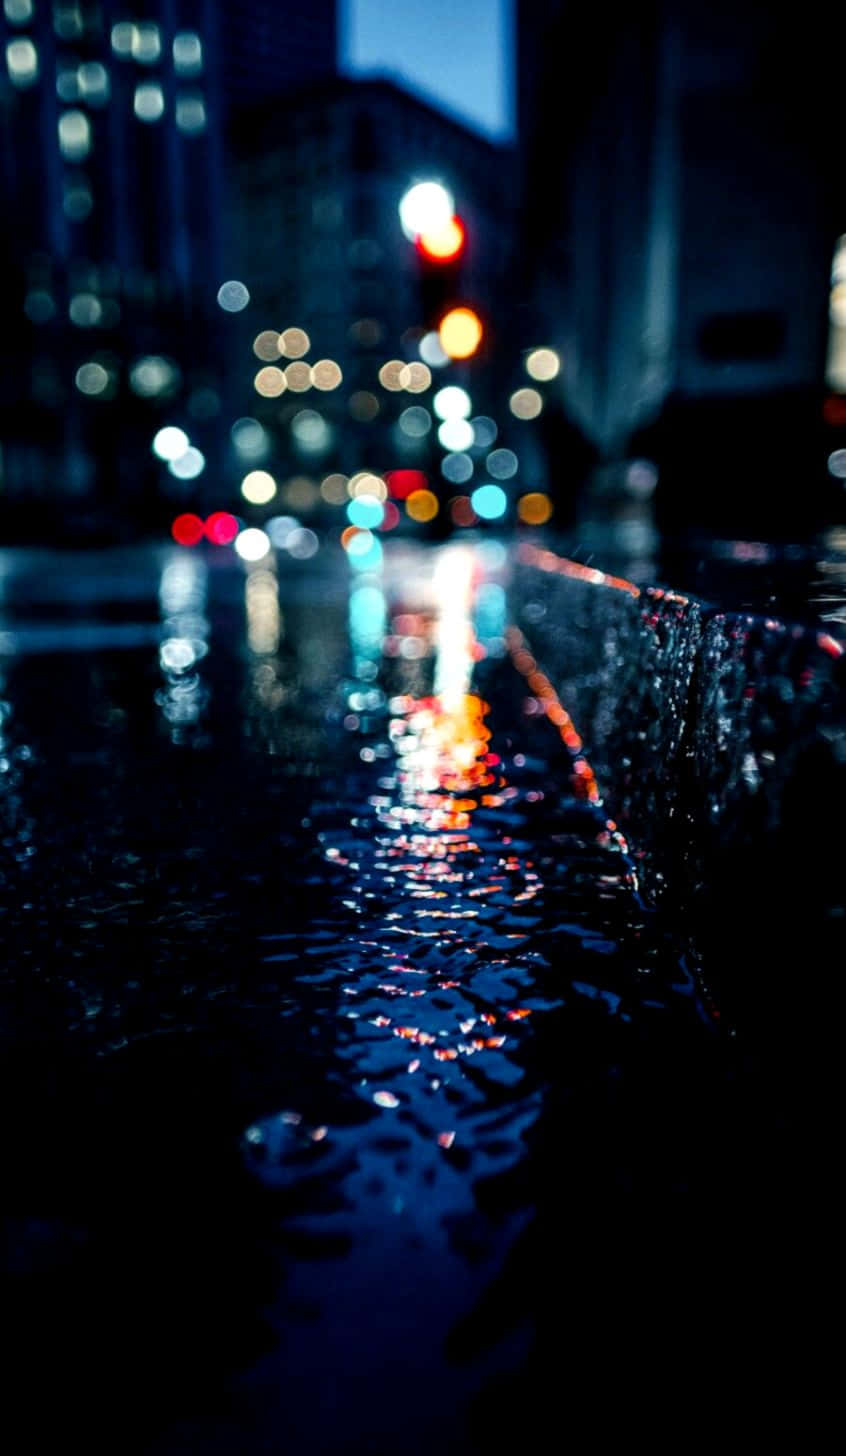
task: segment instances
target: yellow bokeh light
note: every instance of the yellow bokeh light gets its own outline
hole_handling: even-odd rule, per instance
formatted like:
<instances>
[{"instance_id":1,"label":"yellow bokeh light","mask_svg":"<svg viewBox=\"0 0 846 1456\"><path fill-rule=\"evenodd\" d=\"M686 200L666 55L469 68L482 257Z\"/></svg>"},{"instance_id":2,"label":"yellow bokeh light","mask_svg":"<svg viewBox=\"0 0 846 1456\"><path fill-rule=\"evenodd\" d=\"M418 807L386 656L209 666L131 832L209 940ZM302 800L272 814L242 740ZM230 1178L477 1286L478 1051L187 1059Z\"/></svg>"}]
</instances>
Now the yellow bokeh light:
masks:
<instances>
[{"instance_id":1,"label":"yellow bokeh light","mask_svg":"<svg viewBox=\"0 0 846 1456\"><path fill-rule=\"evenodd\" d=\"M284 371L284 375L288 388L295 392L306 392L311 386L311 368L306 362L297 362L288 365Z\"/></svg>"},{"instance_id":2,"label":"yellow bokeh light","mask_svg":"<svg viewBox=\"0 0 846 1456\"><path fill-rule=\"evenodd\" d=\"M336 505L345 503L348 497L347 488L347 477L340 473L331 473L324 478L320 486L320 494L327 503Z\"/></svg>"},{"instance_id":3,"label":"yellow bokeh light","mask_svg":"<svg viewBox=\"0 0 846 1456\"><path fill-rule=\"evenodd\" d=\"M277 359L279 354L279 335L277 331L268 329L260 332L254 340L252 346L254 354L259 358L266 361L272 361Z\"/></svg>"},{"instance_id":4,"label":"yellow bokeh light","mask_svg":"<svg viewBox=\"0 0 846 1456\"><path fill-rule=\"evenodd\" d=\"M392 359L383 364L379 371L378 377L381 385L389 391L399 391L403 387L400 381L400 375L406 366L402 360Z\"/></svg>"},{"instance_id":5,"label":"yellow bokeh light","mask_svg":"<svg viewBox=\"0 0 846 1456\"><path fill-rule=\"evenodd\" d=\"M298 359L307 353L310 347L310 338L305 331L297 327L292 327L284 330L279 337L278 344L278 352L291 359Z\"/></svg>"},{"instance_id":6,"label":"yellow bokeh light","mask_svg":"<svg viewBox=\"0 0 846 1456\"><path fill-rule=\"evenodd\" d=\"M483 326L478 316L471 308L459 307L449 311L441 321L438 332L439 341L444 351L450 358L457 359L469 358L478 350L483 334Z\"/></svg>"},{"instance_id":7,"label":"yellow bokeh light","mask_svg":"<svg viewBox=\"0 0 846 1456\"><path fill-rule=\"evenodd\" d=\"M266 398L275 398L283 393L287 383L285 373L277 366L267 365L258 371L254 380L254 387L259 394Z\"/></svg>"},{"instance_id":8,"label":"yellow bokeh light","mask_svg":"<svg viewBox=\"0 0 846 1456\"><path fill-rule=\"evenodd\" d=\"M543 407L543 400L539 392L532 388L522 388L512 394L509 401L510 410L517 418L525 420L536 418L540 414Z\"/></svg>"},{"instance_id":9,"label":"yellow bokeh light","mask_svg":"<svg viewBox=\"0 0 846 1456\"><path fill-rule=\"evenodd\" d=\"M312 366L311 373L311 381L316 390L329 391L336 389L341 384L343 376L341 368L336 361L329 359L321 359Z\"/></svg>"},{"instance_id":10,"label":"yellow bokeh light","mask_svg":"<svg viewBox=\"0 0 846 1456\"><path fill-rule=\"evenodd\" d=\"M525 359L525 368L530 377L538 381L548 381L556 377L560 371L561 363L559 355L553 350L549 348L539 348L531 351Z\"/></svg>"},{"instance_id":11,"label":"yellow bokeh light","mask_svg":"<svg viewBox=\"0 0 846 1456\"><path fill-rule=\"evenodd\" d=\"M432 380L431 371L425 363L413 362L407 365L403 366L399 374L399 387L413 393L421 393L430 387Z\"/></svg>"},{"instance_id":12,"label":"yellow bokeh light","mask_svg":"<svg viewBox=\"0 0 846 1456\"><path fill-rule=\"evenodd\" d=\"M546 523L550 518L553 512L553 505L549 496L541 492L529 492L520 498L517 503L517 514L519 519L526 524L533 525L541 525Z\"/></svg>"},{"instance_id":13,"label":"yellow bokeh light","mask_svg":"<svg viewBox=\"0 0 846 1456\"><path fill-rule=\"evenodd\" d=\"M439 510L439 501L432 491L424 489L412 491L405 503L406 512L412 519L418 522L428 522L435 518Z\"/></svg>"},{"instance_id":14,"label":"yellow bokeh light","mask_svg":"<svg viewBox=\"0 0 846 1456\"><path fill-rule=\"evenodd\" d=\"M255 470L248 473L241 482L241 493L245 500L256 505L267 504L276 494L277 488L275 480L269 472L262 470Z\"/></svg>"}]
</instances>

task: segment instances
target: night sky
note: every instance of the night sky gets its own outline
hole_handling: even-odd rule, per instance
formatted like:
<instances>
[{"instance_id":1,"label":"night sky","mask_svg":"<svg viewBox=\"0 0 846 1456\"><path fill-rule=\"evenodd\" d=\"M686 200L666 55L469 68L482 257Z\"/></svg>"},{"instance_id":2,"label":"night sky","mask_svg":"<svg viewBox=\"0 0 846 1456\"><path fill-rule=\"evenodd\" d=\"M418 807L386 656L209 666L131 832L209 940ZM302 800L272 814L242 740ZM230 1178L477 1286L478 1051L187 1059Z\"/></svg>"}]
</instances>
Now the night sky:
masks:
<instances>
[{"instance_id":1,"label":"night sky","mask_svg":"<svg viewBox=\"0 0 846 1456\"><path fill-rule=\"evenodd\" d=\"M340 56L342 68L356 74L377 72L391 75L406 87L492 138L506 140L514 136L512 0L427 0L425 7L413 0L340 0Z\"/></svg>"}]
</instances>

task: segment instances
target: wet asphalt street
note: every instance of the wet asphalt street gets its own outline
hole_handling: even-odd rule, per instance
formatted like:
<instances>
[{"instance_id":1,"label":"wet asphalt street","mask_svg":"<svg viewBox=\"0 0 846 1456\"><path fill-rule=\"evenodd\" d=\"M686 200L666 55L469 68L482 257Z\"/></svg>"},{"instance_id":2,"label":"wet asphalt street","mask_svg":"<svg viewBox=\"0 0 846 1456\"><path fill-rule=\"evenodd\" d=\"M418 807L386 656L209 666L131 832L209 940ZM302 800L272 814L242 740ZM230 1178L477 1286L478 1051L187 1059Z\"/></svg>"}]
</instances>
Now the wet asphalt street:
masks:
<instances>
[{"instance_id":1,"label":"wet asphalt street","mask_svg":"<svg viewBox=\"0 0 846 1456\"><path fill-rule=\"evenodd\" d=\"M636 1428L691 1450L701 1434L771 1401L804 1296L805 1265L789 1251L802 1168L777 1151L786 1129L750 1085L742 1048L722 1030L684 957L673 917L656 912L579 733L579 702L561 702L511 615L509 549L492 539L434 549L395 543L379 573L352 573L340 551L244 566L231 555L162 547L87 558L7 554L0 633L2 808L2 1130L10 1406L23 1423L12 1451L78 1441L87 1449L171 1453L362 1453L587 1448Z\"/></svg>"}]
</instances>

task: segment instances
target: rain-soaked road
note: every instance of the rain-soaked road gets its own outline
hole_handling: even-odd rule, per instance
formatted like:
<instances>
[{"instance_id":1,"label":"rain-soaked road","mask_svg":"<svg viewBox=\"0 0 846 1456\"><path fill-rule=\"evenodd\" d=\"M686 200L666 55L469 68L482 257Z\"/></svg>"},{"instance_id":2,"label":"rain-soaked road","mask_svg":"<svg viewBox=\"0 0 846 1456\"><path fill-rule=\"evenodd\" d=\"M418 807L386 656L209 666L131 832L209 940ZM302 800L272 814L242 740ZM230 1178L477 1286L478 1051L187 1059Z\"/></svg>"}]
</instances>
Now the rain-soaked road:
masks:
<instances>
[{"instance_id":1,"label":"rain-soaked road","mask_svg":"<svg viewBox=\"0 0 846 1456\"><path fill-rule=\"evenodd\" d=\"M741 1389L754 1404L758 1383L741 1354L748 1339L771 1357L794 1273L788 1261L772 1281L773 1192L760 1110L739 1086L737 1049L721 1034L676 949L673 930L650 910L579 733L578 703L562 703L509 614L507 551L494 541L429 551L397 543L379 576L356 576L328 550L310 562L241 564L175 548L79 562L22 555L8 574L0 641L4 964L2 1129L10 1402L26 1422L21 1452L57 1440L109 1451L271 1453L596 1449L612 1434L696 1432L725 1423Z\"/></svg>"}]
</instances>

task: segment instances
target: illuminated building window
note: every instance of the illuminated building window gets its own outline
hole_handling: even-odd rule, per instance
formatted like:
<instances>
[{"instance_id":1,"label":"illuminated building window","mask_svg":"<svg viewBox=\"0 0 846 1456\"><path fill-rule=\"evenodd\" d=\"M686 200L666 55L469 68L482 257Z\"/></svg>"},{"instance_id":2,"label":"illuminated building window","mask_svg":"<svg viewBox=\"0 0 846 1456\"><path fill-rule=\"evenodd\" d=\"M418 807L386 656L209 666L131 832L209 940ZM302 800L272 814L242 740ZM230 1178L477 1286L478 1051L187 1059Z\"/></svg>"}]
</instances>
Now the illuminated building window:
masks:
<instances>
[{"instance_id":1,"label":"illuminated building window","mask_svg":"<svg viewBox=\"0 0 846 1456\"><path fill-rule=\"evenodd\" d=\"M4 14L9 23L14 25L26 24L32 19L34 11L33 0L4 0Z\"/></svg>"},{"instance_id":2,"label":"illuminated building window","mask_svg":"<svg viewBox=\"0 0 846 1456\"><path fill-rule=\"evenodd\" d=\"M83 176L66 180L63 195L63 211L69 220L75 222L82 222L89 216L93 208L93 196L87 179Z\"/></svg>"},{"instance_id":3,"label":"illuminated building window","mask_svg":"<svg viewBox=\"0 0 846 1456\"><path fill-rule=\"evenodd\" d=\"M77 78L80 96L90 105L101 105L108 101L110 88L108 72L101 63L94 61L88 61L78 67Z\"/></svg>"},{"instance_id":4,"label":"illuminated building window","mask_svg":"<svg viewBox=\"0 0 846 1456\"><path fill-rule=\"evenodd\" d=\"M134 59L142 64L155 64L161 57L161 39L158 25L152 22L143 22L133 28L131 40L131 53Z\"/></svg>"},{"instance_id":5,"label":"illuminated building window","mask_svg":"<svg viewBox=\"0 0 846 1456\"><path fill-rule=\"evenodd\" d=\"M8 42L6 49L6 59L9 78L12 84L20 89L37 82L39 70L38 54L34 43L27 38L19 38Z\"/></svg>"},{"instance_id":6,"label":"illuminated building window","mask_svg":"<svg viewBox=\"0 0 846 1456\"><path fill-rule=\"evenodd\" d=\"M84 33L84 21L79 5L55 4L53 8L53 21L55 34L62 39L76 39Z\"/></svg>"},{"instance_id":7,"label":"illuminated building window","mask_svg":"<svg viewBox=\"0 0 846 1456\"><path fill-rule=\"evenodd\" d=\"M63 68L57 73L56 88L59 99L67 103L72 103L80 100L80 88L77 67Z\"/></svg>"},{"instance_id":8,"label":"illuminated building window","mask_svg":"<svg viewBox=\"0 0 846 1456\"><path fill-rule=\"evenodd\" d=\"M202 133L206 127L206 110L204 101L202 96L198 94L186 94L177 97L175 107L175 116L177 127L187 135L196 135Z\"/></svg>"},{"instance_id":9,"label":"illuminated building window","mask_svg":"<svg viewBox=\"0 0 846 1456\"><path fill-rule=\"evenodd\" d=\"M164 96L161 85L156 82L144 82L136 85L134 99L134 110L137 118L146 123L154 123L161 119L165 108Z\"/></svg>"},{"instance_id":10,"label":"illuminated building window","mask_svg":"<svg viewBox=\"0 0 846 1456\"><path fill-rule=\"evenodd\" d=\"M116 55L123 57L131 57L136 27L131 21L119 21L112 26L111 33L111 41L112 49Z\"/></svg>"},{"instance_id":11,"label":"illuminated building window","mask_svg":"<svg viewBox=\"0 0 846 1456\"><path fill-rule=\"evenodd\" d=\"M182 76L193 76L199 74L202 70L203 62L201 38L193 31L182 31L175 35L173 41L173 60L176 73Z\"/></svg>"},{"instance_id":12,"label":"illuminated building window","mask_svg":"<svg viewBox=\"0 0 846 1456\"><path fill-rule=\"evenodd\" d=\"M91 127L89 119L84 112L75 109L64 112L60 117L58 124L59 145L63 156L70 161L78 161L84 159L91 150Z\"/></svg>"}]
</instances>

